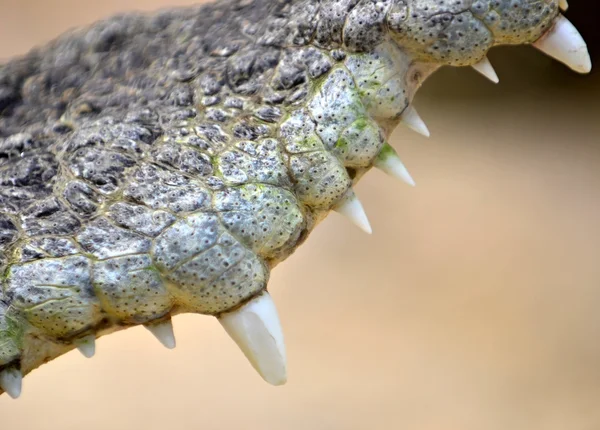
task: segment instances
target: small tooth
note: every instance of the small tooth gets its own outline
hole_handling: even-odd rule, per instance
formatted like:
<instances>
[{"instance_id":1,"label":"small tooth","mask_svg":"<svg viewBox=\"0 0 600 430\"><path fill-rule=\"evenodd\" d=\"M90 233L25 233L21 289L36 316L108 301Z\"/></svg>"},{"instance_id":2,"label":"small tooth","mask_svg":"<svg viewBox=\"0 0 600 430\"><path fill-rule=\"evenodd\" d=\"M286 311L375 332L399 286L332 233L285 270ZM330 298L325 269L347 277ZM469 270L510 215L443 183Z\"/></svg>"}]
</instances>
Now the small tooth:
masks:
<instances>
[{"instance_id":1,"label":"small tooth","mask_svg":"<svg viewBox=\"0 0 600 430\"><path fill-rule=\"evenodd\" d=\"M162 345L169 349L174 349L176 346L176 340L174 334L173 325L171 320L167 320L157 324L144 325L144 327L150 331L159 341Z\"/></svg>"},{"instance_id":2,"label":"small tooth","mask_svg":"<svg viewBox=\"0 0 600 430\"><path fill-rule=\"evenodd\" d=\"M416 186L413 179L396 152L389 144L385 144L381 151L375 160L374 166L387 174L412 186Z\"/></svg>"},{"instance_id":3,"label":"small tooth","mask_svg":"<svg viewBox=\"0 0 600 430\"><path fill-rule=\"evenodd\" d=\"M427 137L430 137L430 133L426 125L419 115L414 107L408 106L404 111L401 116L402 122L414 131Z\"/></svg>"},{"instance_id":4,"label":"small tooth","mask_svg":"<svg viewBox=\"0 0 600 430\"><path fill-rule=\"evenodd\" d=\"M18 370L14 368L8 368L0 372L0 388L6 392L11 398L16 399L21 395L22 387L22 381L23 377L22 373Z\"/></svg>"},{"instance_id":5,"label":"small tooth","mask_svg":"<svg viewBox=\"0 0 600 430\"><path fill-rule=\"evenodd\" d=\"M592 67L591 60L587 49L587 45L580 34L571 22L563 16L559 15L556 20L554 26L544 35L532 45L549 56L563 63L575 71L582 73L589 73Z\"/></svg>"},{"instance_id":6,"label":"small tooth","mask_svg":"<svg viewBox=\"0 0 600 430\"><path fill-rule=\"evenodd\" d=\"M487 78L491 81L495 83L499 83L499 79L492 65L487 57L484 57L480 62L472 66L475 70Z\"/></svg>"},{"instance_id":7,"label":"small tooth","mask_svg":"<svg viewBox=\"0 0 600 430\"><path fill-rule=\"evenodd\" d=\"M562 11L567 11L569 6L567 0L559 0L559 6Z\"/></svg>"},{"instance_id":8,"label":"small tooth","mask_svg":"<svg viewBox=\"0 0 600 430\"><path fill-rule=\"evenodd\" d=\"M75 345L84 357L88 358L92 358L95 354L95 335L90 335L85 337L84 337L75 341Z\"/></svg>"},{"instance_id":9,"label":"small tooth","mask_svg":"<svg viewBox=\"0 0 600 430\"><path fill-rule=\"evenodd\" d=\"M287 380L287 369L286 354L282 330L275 305L270 295L265 291L234 311L222 314L218 319L226 331L239 347L253 366L265 381L273 385L283 385Z\"/></svg>"},{"instance_id":10,"label":"small tooth","mask_svg":"<svg viewBox=\"0 0 600 430\"><path fill-rule=\"evenodd\" d=\"M357 226L370 235L372 230L364 209L361 203L352 190L351 189L338 205L333 208L333 210L339 213L347 218Z\"/></svg>"}]
</instances>

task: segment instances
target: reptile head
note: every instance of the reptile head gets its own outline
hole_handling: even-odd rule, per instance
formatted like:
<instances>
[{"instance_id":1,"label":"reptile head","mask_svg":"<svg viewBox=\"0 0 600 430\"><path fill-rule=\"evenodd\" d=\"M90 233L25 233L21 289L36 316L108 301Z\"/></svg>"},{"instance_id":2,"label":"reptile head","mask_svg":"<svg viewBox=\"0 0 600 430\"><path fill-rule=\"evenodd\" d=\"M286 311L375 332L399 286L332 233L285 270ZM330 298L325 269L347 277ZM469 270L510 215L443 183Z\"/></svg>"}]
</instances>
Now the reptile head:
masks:
<instances>
[{"instance_id":1,"label":"reptile head","mask_svg":"<svg viewBox=\"0 0 600 430\"><path fill-rule=\"evenodd\" d=\"M563 62L576 71L583 73L590 72L591 64L585 43L573 25L560 14L560 9L567 9L566 0L415 0L411 2L406 0L395 0L387 16L387 24L393 39L417 61L428 62L444 65L458 66L477 65L484 61L488 67L485 57L488 50L495 45L510 44L532 44L547 54Z\"/></svg>"},{"instance_id":2,"label":"reptile head","mask_svg":"<svg viewBox=\"0 0 600 430\"><path fill-rule=\"evenodd\" d=\"M472 66L494 80L498 79L484 56L497 44L531 44L580 72L590 71L590 59L583 38L558 10L567 3L551 0L231 0L149 16L125 15L64 36L23 58L0 66L0 358L0 391L19 396L23 374L76 347L87 357L94 355L96 338L141 323L168 348L176 346L171 317L184 312L215 315L266 381L278 385L286 381L286 356L282 332L273 302L266 289L271 269L294 252L329 211L336 211L370 233L370 224L352 187L372 166L414 185L398 155L385 140L400 120L425 135L429 132L410 104L422 81L440 66Z\"/></svg>"}]
</instances>

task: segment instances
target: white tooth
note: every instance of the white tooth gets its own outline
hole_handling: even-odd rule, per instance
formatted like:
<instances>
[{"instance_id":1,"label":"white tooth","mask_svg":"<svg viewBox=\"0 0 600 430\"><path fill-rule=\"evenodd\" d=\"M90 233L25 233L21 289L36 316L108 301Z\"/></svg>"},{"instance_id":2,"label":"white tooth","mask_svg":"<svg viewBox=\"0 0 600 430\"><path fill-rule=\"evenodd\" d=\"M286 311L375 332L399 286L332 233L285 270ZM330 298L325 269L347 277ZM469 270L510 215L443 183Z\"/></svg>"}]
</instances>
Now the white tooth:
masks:
<instances>
[{"instance_id":1,"label":"white tooth","mask_svg":"<svg viewBox=\"0 0 600 430\"><path fill-rule=\"evenodd\" d=\"M90 335L85 337L84 337L75 341L75 345L84 357L89 358L93 357L95 354L95 335Z\"/></svg>"},{"instance_id":2,"label":"white tooth","mask_svg":"<svg viewBox=\"0 0 600 430\"><path fill-rule=\"evenodd\" d=\"M572 69L580 73L589 73L592 67L590 58L585 41L571 22L563 16L559 15L556 20L554 26L549 31L533 44L533 46L548 55L563 63Z\"/></svg>"},{"instance_id":3,"label":"white tooth","mask_svg":"<svg viewBox=\"0 0 600 430\"><path fill-rule=\"evenodd\" d=\"M403 181L412 186L415 186L415 182L395 151L389 144L385 144L380 153L375 160L374 166L389 175L395 178Z\"/></svg>"},{"instance_id":4,"label":"white tooth","mask_svg":"<svg viewBox=\"0 0 600 430\"><path fill-rule=\"evenodd\" d=\"M14 368L9 368L0 372L0 388L6 392L11 398L15 399L19 397L21 393L22 389L22 381L23 377L21 372Z\"/></svg>"},{"instance_id":5,"label":"white tooth","mask_svg":"<svg viewBox=\"0 0 600 430\"><path fill-rule=\"evenodd\" d=\"M239 347L253 366L265 381L273 385L283 385L287 380L287 367L285 345L281 326L275 305L271 297L267 292L264 292L234 311L222 314L218 319L226 331Z\"/></svg>"},{"instance_id":6,"label":"white tooth","mask_svg":"<svg viewBox=\"0 0 600 430\"><path fill-rule=\"evenodd\" d=\"M162 345L169 349L174 349L176 346L176 340L174 334L173 326L171 320L167 320L157 324L144 325L144 327L150 331L159 341Z\"/></svg>"},{"instance_id":7,"label":"white tooth","mask_svg":"<svg viewBox=\"0 0 600 430\"><path fill-rule=\"evenodd\" d=\"M338 205L333 208L333 210L339 213L347 218L357 226L370 235L372 230L364 209L361 203L352 190L351 189Z\"/></svg>"},{"instance_id":8,"label":"white tooth","mask_svg":"<svg viewBox=\"0 0 600 430\"><path fill-rule=\"evenodd\" d=\"M499 79L492 65L487 57L484 57L480 62L472 66L475 70L487 78L491 81L495 83L499 83Z\"/></svg>"},{"instance_id":9,"label":"white tooth","mask_svg":"<svg viewBox=\"0 0 600 430\"><path fill-rule=\"evenodd\" d=\"M567 10L569 6L567 0L559 0L559 6L562 11L567 11Z\"/></svg>"},{"instance_id":10,"label":"white tooth","mask_svg":"<svg viewBox=\"0 0 600 430\"><path fill-rule=\"evenodd\" d=\"M406 124L410 128L414 131L427 137L430 137L430 133L426 125L417 112L412 106L408 106L404 111L401 116L402 122Z\"/></svg>"}]
</instances>

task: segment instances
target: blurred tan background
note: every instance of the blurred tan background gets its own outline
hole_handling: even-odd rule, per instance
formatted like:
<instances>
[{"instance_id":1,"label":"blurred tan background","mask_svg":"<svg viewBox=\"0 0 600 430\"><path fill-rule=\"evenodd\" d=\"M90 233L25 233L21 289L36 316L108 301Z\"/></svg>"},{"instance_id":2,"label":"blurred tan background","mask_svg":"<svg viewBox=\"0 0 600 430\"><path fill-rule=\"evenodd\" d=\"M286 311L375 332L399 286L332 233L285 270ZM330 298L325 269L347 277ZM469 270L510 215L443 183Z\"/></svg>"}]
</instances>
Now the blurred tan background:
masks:
<instances>
[{"instance_id":1,"label":"blurred tan background","mask_svg":"<svg viewBox=\"0 0 600 430\"><path fill-rule=\"evenodd\" d=\"M21 400L0 399L1 430L149 429L230 429L349 430L358 429L449 430L592 430L600 428L600 116L600 73L581 78L529 48L498 48L489 55L502 80L496 87L469 69L444 69L427 82L415 102L433 134L429 141L407 130L396 130L393 141L416 180L415 190L373 171L357 188L375 232L369 237L335 214L328 218L297 253L274 271L270 284L284 326L289 358L289 383L276 389L262 382L213 318L185 314L174 319L178 346L173 352L165 350L141 327L100 339L95 359L86 360L74 352L39 369L26 378ZM64 0L0 0L0 59L19 54L73 26L85 24L115 12L169 6L169 0ZM594 2L572 1L568 16L581 27L595 55L600 41L594 41Z\"/></svg>"}]
</instances>

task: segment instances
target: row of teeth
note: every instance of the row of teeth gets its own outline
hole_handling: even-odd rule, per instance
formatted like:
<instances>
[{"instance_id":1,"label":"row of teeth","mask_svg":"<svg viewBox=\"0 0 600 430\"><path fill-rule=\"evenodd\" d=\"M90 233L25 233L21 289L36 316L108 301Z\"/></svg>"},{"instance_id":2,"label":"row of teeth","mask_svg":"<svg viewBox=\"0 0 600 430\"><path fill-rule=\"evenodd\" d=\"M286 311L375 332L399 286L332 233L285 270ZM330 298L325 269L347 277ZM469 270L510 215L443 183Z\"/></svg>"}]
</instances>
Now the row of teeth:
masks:
<instances>
[{"instance_id":1,"label":"row of teeth","mask_svg":"<svg viewBox=\"0 0 600 430\"><path fill-rule=\"evenodd\" d=\"M575 71L581 73L590 73L592 66L586 43L581 35L572 23L562 15L559 15L555 21L553 28L544 34L540 39L532 44L536 48L547 55L563 63ZM473 66L477 71L495 83L500 82L497 75L488 59L485 58L481 61ZM566 0L561 0L560 5L561 9L566 10L568 7Z\"/></svg>"},{"instance_id":2,"label":"row of teeth","mask_svg":"<svg viewBox=\"0 0 600 430\"><path fill-rule=\"evenodd\" d=\"M581 73L589 73L592 67L590 58L586 44L579 32L571 22L560 14L556 20L553 28L532 45L549 56L563 63L575 71ZM356 225L370 235L372 230L365 212L360 202L351 190L346 197L334 210L349 219ZM374 166L388 174L405 182L412 186L416 185L414 180L396 153L392 151L392 154L384 159L376 159ZM426 125L414 108L410 106L405 109L401 118L402 123L423 136L429 137L430 133ZM489 60L486 57L471 67L496 84L500 81L498 76ZM566 10L568 5L566 0L560 0L561 9Z\"/></svg>"},{"instance_id":3,"label":"row of teeth","mask_svg":"<svg viewBox=\"0 0 600 430\"><path fill-rule=\"evenodd\" d=\"M273 300L266 291L236 310L222 315L219 320L227 332L244 353L252 365L265 380L274 385L283 385L287 378L285 349L282 330ZM559 15L553 28L532 45L536 48L581 73L588 73L591 69L591 62L585 42L574 26L564 16ZM369 234L372 230L362 205L351 189L347 196L334 209ZM374 166L394 177L414 186L413 179L396 153L390 150L385 158L379 158L375 161ZM14 398L20 397L23 375L18 369L9 368L0 372L0 388ZM172 323L170 320L145 327L166 347L172 349L176 344ZM410 128L423 135L429 137L429 130L414 108L410 105L402 114L402 122ZM91 335L78 341L76 346L85 357L92 357L95 353L95 337ZM499 81L498 77L488 59L484 59L472 67L495 83ZM566 0L560 0L560 6L564 11L568 6Z\"/></svg>"},{"instance_id":4,"label":"row of teeth","mask_svg":"<svg viewBox=\"0 0 600 430\"><path fill-rule=\"evenodd\" d=\"M264 291L234 311L220 315L218 319L226 331L239 347L259 374L269 383L273 385L283 385L287 379L287 364L283 333L275 305L269 293ZM21 394L23 376L21 372L13 367L0 372L0 388L13 398L18 398ZM176 342L172 323L170 319L159 323L145 326L157 339L164 346L169 349L175 348ZM95 355L95 338L94 335L80 339L75 345L84 357L90 358Z\"/></svg>"}]
</instances>

